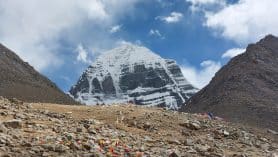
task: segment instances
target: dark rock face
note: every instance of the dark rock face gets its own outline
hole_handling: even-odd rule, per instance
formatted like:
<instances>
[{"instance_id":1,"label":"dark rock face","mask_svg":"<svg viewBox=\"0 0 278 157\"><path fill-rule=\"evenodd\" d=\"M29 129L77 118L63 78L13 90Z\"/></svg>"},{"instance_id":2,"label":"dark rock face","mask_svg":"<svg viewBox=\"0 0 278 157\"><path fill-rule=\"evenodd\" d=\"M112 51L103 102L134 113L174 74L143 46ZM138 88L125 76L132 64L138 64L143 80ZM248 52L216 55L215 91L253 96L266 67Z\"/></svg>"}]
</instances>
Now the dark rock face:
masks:
<instances>
[{"instance_id":1,"label":"dark rock face","mask_svg":"<svg viewBox=\"0 0 278 157\"><path fill-rule=\"evenodd\" d=\"M182 73L181 70L174 60L166 60L153 53L146 48L130 45L116 49L106 56L96 60L96 62L85 71L76 85L71 88L70 92L76 100L89 105L107 103L122 102L120 103L132 102L140 105L144 105L166 107L172 109L177 109L191 96L195 93L197 89L187 82ZM151 55L151 59L147 58Z\"/></svg>"},{"instance_id":2,"label":"dark rock face","mask_svg":"<svg viewBox=\"0 0 278 157\"><path fill-rule=\"evenodd\" d=\"M92 84L94 87L94 89L90 92L95 93L100 93L102 89L100 83L97 78L94 78ZM89 87L88 83L87 86L88 87ZM85 84L86 86L86 83Z\"/></svg>"},{"instance_id":3,"label":"dark rock face","mask_svg":"<svg viewBox=\"0 0 278 157\"><path fill-rule=\"evenodd\" d=\"M27 63L23 61L13 52L7 48L0 44L0 95L9 98L17 98L29 102L39 102L54 103L73 104L77 103L74 100L57 88L57 86L48 79L40 74L36 71Z\"/></svg>"},{"instance_id":4,"label":"dark rock face","mask_svg":"<svg viewBox=\"0 0 278 157\"><path fill-rule=\"evenodd\" d=\"M147 69L143 66L145 65L137 65L133 68L135 68L135 71L134 72L130 72L122 73L122 75L120 78L120 88L125 92L128 90L133 90L138 87L146 87L159 88L164 86L169 83L173 83L163 68L157 69L149 68ZM137 69L141 66L141 70Z\"/></svg>"},{"instance_id":5,"label":"dark rock face","mask_svg":"<svg viewBox=\"0 0 278 157\"><path fill-rule=\"evenodd\" d=\"M186 106L181 109L182 111L191 112L211 112L224 118L231 121L238 122L260 127L266 127L278 130L278 53L278 38L269 35L257 43L249 45L245 53L235 57L217 73L208 86L201 90L188 101Z\"/></svg>"},{"instance_id":6,"label":"dark rock face","mask_svg":"<svg viewBox=\"0 0 278 157\"><path fill-rule=\"evenodd\" d=\"M105 94L116 94L116 91L114 86L112 77L111 76L107 76L102 83L103 91Z\"/></svg>"}]
</instances>

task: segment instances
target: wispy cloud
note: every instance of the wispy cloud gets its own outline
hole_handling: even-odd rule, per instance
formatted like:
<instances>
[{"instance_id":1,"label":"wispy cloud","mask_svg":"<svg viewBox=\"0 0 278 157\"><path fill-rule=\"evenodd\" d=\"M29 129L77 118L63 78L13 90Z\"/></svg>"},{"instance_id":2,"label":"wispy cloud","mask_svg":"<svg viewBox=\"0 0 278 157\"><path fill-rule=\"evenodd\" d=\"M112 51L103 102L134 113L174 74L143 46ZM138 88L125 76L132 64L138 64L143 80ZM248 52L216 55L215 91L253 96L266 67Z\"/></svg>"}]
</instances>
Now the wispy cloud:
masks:
<instances>
[{"instance_id":1,"label":"wispy cloud","mask_svg":"<svg viewBox=\"0 0 278 157\"><path fill-rule=\"evenodd\" d=\"M89 58L88 53L85 49L82 44L79 44L76 50L77 54L77 59L76 57L77 61L89 64L91 63L91 60Z\"/></svg>"},{"instance_id":2,"label":"wispy cloud","mask_svg":"<svg viewBox=\"0 0 278 157\"><path fill-rule=\"evenodd\" d=\"M186 2L189 2L191 4L190 9L192 12L203 11L204 9L208 9L216 7L224 7L226 4L226 0L186 0Z\"/></svg>"},{"instance_id":3,"label":"wispy cloud","mask_svg":"<svg viewBox=\"0 0 278 157\"><path fill-rule=\"evenodd\" d=\"M246 49L238 48L232 48L234 49L230 49L225 52L221 57L224 58L232 58L240 54L244 53Z\"/></svg>"},{"instance_id":4,"label":"wispy cloud","mask_svg":"<svg viewBox=\"0 0 278 157\"><path fill-rule=\"evenodd\" d=\"M112 27L111 26L110 33L115 33L121 30L122 26L123 25L116 25Z\"/></svg>"},{"instance_id":5,"label":"wispy cloud","mask_svg":"<svg viewBox=\"0 0 278 157\"><path fill-rule=\"evenodd\" d=\"M151 29L149 32L150 37L151 36L158 37L162 39L166 38L161 34L159 30L155 29Z\"/></svg>"},{"instance_id":6,"label":"wispy cloud","mask_svg":"<svg viewBox=\"0 0 278 157\"><path fill-rule=\"evenodd\" d=\"M163 21L166 23L176 23L180 21L183 17L183 14L178 12L171 12L169 16L159 16L155 18Z\"/></svg>"},{"instance_id":7,"label":"wispy cloud","mask_svg":"<svg viewBox=\"0 0 278 157\"><path fill-rule=\"evenodd\" d=\"M203 61L200 65L200 67L202 68L198 69L191 65L187 65L187 64L181 66L181 68L182 72L187 80L196 87L200 89L207 85L213 77L217 71L221 68L221 63L210 60L205 60L207 61Z\"/></svg>"}]
</instances>

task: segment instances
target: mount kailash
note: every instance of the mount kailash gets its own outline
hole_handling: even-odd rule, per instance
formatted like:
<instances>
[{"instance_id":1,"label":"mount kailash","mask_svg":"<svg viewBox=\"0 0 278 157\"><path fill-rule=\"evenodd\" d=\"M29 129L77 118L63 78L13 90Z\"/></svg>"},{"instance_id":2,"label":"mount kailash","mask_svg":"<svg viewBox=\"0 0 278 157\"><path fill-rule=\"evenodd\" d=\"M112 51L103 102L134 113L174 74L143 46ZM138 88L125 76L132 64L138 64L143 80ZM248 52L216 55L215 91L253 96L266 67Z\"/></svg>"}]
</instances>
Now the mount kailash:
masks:
<instances>
[{"instance_id":1,"label":"mount kailash","mask_svg":"<svg viewBox=\"0 0 278 157\"><path fill-rule=\"evenodd\" d=\"M70 93L74 98L76 100L84 104L90 105L103 104L124 103L131 102L140 105L164 107L168 109L178 110L193 94L197 92L197 89L188 82L183 75L180 68L174 60L164 59L150 50L144 47L130 44L126 44L106 52L99 56L87 69L82 75L76 84L70 89Z\"/></svg>"}]
</instances>

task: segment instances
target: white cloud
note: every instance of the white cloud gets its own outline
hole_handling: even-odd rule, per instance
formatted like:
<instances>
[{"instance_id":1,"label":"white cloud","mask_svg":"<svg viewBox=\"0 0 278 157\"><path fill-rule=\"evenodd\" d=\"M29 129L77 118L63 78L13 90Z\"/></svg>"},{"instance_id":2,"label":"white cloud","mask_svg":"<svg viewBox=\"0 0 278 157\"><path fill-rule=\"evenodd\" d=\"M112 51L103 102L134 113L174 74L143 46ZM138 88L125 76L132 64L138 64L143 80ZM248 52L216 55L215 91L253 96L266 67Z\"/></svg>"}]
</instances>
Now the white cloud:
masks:
<instances>
[{"instance_id":1,"label":"white cloud","mask_svg":"<svg viewBox=\"0 0 278 157\"><path fill-rule=\"evenodd\" d=\"M162 39L166 38L160 33L160 31L156 29L151 29L149 32L150 37L151 36L155 36L161 38Z\"/></svg>"},{"instance_id":2,"label":"white cloud","mask_svg":"<svg viewBox=\"0 0 278 157\"><path fill-rule=\"evenodd\" d=\"M176 23L180 21L182 19L183 15L182 13L176 12L170 12L172 13L168 16L160 16L155 18L158 19L159 19L167 23Z\"/></svg>"},{"instance_id":3,"label":"white cloud","mask_svg":"<svg viewBox=\"0 0 278 157\"><path fill-rule=\"evenodd\" d=\"M222 36L228 39L230 39L240 44L245 44L256 41L268 34L278 35L278 18L274 18L278 15L278 0L239 0L237 3L228 5L219 11L215 12L207 12L206 15L207 21L206 19L205 25L210 28L211 28L217 32Z\"/></svg>"},{"instance_id":4,"label":"white cloud","mask_svg":"<svg viewBox=\"0 0 278 157\"><path fill-rule=\"evenodd\" d=\"M149 35L152 35L161 37L162 36L159 31L160 30L155 29L151 29L149 32Z\"/></svg>"},{"instance_id":5,"label":"white cloud","mask_svg":"<svg viewBox=\"0 0 278 157\"><path fill-rule=\"evenodd\" d=\"M124 40L118 40L115 45L116 46L129 45L134 45L143 46L143 45L142 41L138 40L137 40L133 42L128 41Z\"/></svg>"},{"instance_id":6,"label":"white cloud","mask_svg":"<svg viewBox=\"0 0 278 157\"><path fill-rule=\"evenodd\" d=\"M82 44L79 44L76 50L77 54L78 53L77 57L77 61L85 63L91 63L91 62L88 57L88 53L84 48Z\"/></svg>"},{"instance_id":7,"label":"white cloud","mask_svg":"<svg viewBox=\"0 0 278 157\"><path fill-rule=\"evenodd\" d=\"M208 7L219 6L225 6L226 4L226 0L187 0L185 1L191 3L191 4L190 8L192 12L194 12L202 10Z\"/></svg>"},{"instance_id":8,"label":"white cloud","mask_svg":"<svg viewBox=\"0 0 278 157\"><path fill-rule=\"evenodd\" d=\"M159 2L159 6L160 5L164 8L173 6L175 2L173 1L174 2L162 0L155 0L158 4Z\"/></svg>"},{"instance_id":9,"label":"white cloud","mask_svg":"<svg viewBox=\"0 0 278 157\"><path fill-rule=\"evenodd\" d=\"M81 31L85 31L84 27L81 27L83 23L96 28L101 25L103 29L107 29L114 23L116 23L119 16L131 10L136 0L124 1L126 0L84 0L80 1L72 0L50 0L46 1L28 0L8 0L10 1L0 0L0 18L1 22L0 27L0 41L8 47L14 50L18 53L18 55L35 67L36 69L41 71L51 66L56 67L64 63L59 50L59 39L67 40L71 42L78 42L72 44L78 44L79 42L77 37ZM93 36L90 42L92 43L99 42L107 43L98 39L101 37L105 38L106 36L100 34L97 29L96 32L91 32L99 35L97 37ZM106 40L111 40L107 36ZM67 38L62 37L66 34Z\"/></svg>"},{"instance_id":10,"label":"white cloud","mask_svg":"<svg viewBox=\"0 0 278 157\"><path fill-rule=\"evenodd\" d=\"M225 58L232 58L240 54L244 53L246 49L238 48L233 48L228 50L220 57Z\"/></svg>"},{"instance_id":11,"label":"white cloud","mask_svg":"<svg viewBox=\"0 0 278 157\"><path fill-rule=\"evenodd\" d=\"M122 26L120 25L116 25L112 27L111 26L110 33L115 33L119 31L120 31Z\"/></svg>"},{"instance_id":12,"label":"white cloud","mask_svg":"<svg viewBox=\"0 0 278 157\"><path fill-rule=\"evenodd\" d=\"M221 68L221 63L210 60L205 60L207 61L204 61L200 64L201 68L200 70L190 65L185 65L181 66L181 68L182 72L187 80L196 87L200 89L207 85L213 77L217 71Z\"/></svg>"},{"instance_id":13,"label":"white cloud","mask_svg":"<svg viewBox=\"0 0 278 157\"><path fill-rule=\"evenodd\" d=\"M225 3L225 0L185 0L188 2L192 3L192 5L207 5L214 4Z\"/></svg>"}]
</instances>

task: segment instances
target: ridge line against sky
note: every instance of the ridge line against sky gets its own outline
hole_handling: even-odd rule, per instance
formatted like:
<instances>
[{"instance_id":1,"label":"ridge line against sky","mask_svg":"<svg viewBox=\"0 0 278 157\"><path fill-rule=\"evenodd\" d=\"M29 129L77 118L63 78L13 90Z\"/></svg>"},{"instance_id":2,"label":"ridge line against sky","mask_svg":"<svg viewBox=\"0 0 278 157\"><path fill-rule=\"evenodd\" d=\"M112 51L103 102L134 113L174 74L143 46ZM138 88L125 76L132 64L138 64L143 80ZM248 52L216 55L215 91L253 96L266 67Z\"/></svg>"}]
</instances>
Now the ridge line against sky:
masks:
<instances>
[{"instance_id":1,"label":"ridge line against sky","mask_svg":"<svg viewBox=\"0 0 278 157\"><path fill-rule=\"evenodd\" d=\"M184 75L194 86L201 88L205 86L219 69L231 58L243 52L248 43L254 42L268 34L278 35L278 19L274 18L278 13L278 0L178 0L174 2L170 0L84 0L80 1L72 0L51 0L47 1L27 0L0 0L0 42L16 52L22 58L51 79L61 88L66 91L75 83L80 75L93 60L101 53L125 43L131 43L145 46L165 58L175 59L181 65Z\"/></svg>"}]
</instances>

